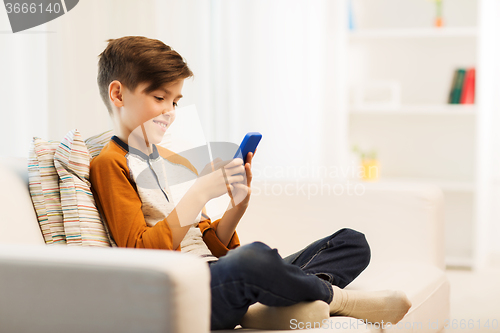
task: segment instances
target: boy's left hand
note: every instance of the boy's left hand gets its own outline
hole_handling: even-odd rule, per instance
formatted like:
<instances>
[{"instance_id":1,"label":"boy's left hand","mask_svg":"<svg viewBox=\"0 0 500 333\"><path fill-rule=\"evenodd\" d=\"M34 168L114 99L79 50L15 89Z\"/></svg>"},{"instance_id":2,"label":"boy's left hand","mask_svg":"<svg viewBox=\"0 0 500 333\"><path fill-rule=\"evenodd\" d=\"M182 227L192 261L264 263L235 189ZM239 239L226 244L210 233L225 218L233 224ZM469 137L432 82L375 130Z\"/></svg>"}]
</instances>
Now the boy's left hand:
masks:
<instances>
[{"instance_id":1,"label":"boy's left hand","mask_svg":"<svg viewBox=\"0 0 500 333\"><path fill-rule=\"evenodd\" d=\"M250 152L247 155L247 161L245 164L245 176L243 182L234 183L230 184L233 185L233 189L231 193L236 209L242 209L246 210L250 199L251 190L252 174L251 168L252 164L253 154L254 153Z\"/></svg>"}]
</instances>

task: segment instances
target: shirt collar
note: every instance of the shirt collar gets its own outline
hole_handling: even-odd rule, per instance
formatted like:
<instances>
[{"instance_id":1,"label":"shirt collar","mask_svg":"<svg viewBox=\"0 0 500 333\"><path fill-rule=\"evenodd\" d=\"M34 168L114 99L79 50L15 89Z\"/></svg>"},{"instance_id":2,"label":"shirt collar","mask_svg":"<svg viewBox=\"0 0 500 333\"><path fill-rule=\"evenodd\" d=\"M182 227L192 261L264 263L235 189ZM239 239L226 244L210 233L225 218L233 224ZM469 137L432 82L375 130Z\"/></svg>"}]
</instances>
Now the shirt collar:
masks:
<instances>
[{"instance_id":1,"label":"shirt collar","mask_svg":"<svg viewBox=\"0 0 500 333\"><path fill-rule=\"evenodd\" d=\"M121 147L125 150L131 154L137 155L145 160L151 159L155 159L159 157L159 153L156 147L156 145L152 144L153 149L152 153L148 155L137 149L133 147L128 145L115 135L113 135L111 139L112 140Z\"/></svg>"}]
</instances>

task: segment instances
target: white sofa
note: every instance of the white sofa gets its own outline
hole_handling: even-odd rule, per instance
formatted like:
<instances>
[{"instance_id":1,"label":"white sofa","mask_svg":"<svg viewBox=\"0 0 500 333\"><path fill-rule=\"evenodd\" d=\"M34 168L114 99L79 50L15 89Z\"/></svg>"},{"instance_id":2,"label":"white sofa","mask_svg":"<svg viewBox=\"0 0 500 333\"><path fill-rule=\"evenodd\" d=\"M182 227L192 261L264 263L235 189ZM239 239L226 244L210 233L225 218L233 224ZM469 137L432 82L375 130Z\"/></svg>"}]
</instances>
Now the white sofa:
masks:
<instances>
[{"instance_id":1,"label":"white sofa","mask_svg":"<svg viewBox=\"0 0 500 333\"><path fill-rule=\"evenodd\" d=\"M1 207L0 212L0 332L150 332L201 333L210 331L210 309L209 268L203 261L195 256L167 251L112 248L83 248L63 246L45 246L29 194L26 158L1 157L0 162ZM242 244L260 240L277 249L283 257L297 251L317 239L344 227L348 227L364 233L371 247L372 257L370 265L357 279L345 288L370 290L401 289L406 292L413 305L406 317L393 329L406 332L441 332L445 321L449 316L449 283L444 272L444 244L443 197L438 187L421 184L365 184L363 195L329 195L325 193L327 185L315 183L266 183L254 180L254 190L249 209L237 228ZM317 332L380 332L380 330L347 317L330 317L330 321L318 329L310 330ZM323 186L323 195L312 193Z\"/></svg>"}]
</instances>

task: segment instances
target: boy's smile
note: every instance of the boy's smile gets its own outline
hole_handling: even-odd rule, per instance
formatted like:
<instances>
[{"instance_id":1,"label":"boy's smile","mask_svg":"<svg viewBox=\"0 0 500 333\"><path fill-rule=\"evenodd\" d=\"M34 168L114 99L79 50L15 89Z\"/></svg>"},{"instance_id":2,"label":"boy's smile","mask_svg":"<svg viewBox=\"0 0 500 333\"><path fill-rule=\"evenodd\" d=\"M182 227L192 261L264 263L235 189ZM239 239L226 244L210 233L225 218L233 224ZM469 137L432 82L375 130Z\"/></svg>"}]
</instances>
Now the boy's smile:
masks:
<instances>
[{"instance_id":1,"label":"boy's smile","mask_svg":"<svg viewBox=\"0 0 500 333\"><path fill-rule=\"evenodd\" d=\"M153 119L153 121L154 123L159 125L162 130L162 131L166 131L167 127L168 129L169 123L160 119Z\"/></svg>"},{"instance_id":2,"label":"boy's smile","mask_svg":"<svg viewBox=\"0 0 500 333\"><path fill-rule=\"evenodd\" d=\"M138 85L134 92L130 91L127 87L123 86L119 81L113 81L110 85L110 97L115 107L113 114L116 135L123 141L131 146L149 154L149 150L145 143L156 144L161 142L166 131L175 119L175 109L178 101L182 98L181 91L183 86L184 78L171 83L166 84L150 93L144 93L149 83L142 83Z\"/></svg>"},{"instance_id":3,"label":"boy's smile","mask_svg":"<svg viewBox=\"0 0 500 333\"><path fill-rule=\"evenodd\" d=\"M175 116L175 110L167 113L159 115L159 116L154 118L147 121L143 124L147 137L148 141L155 144L160 143L166 131L171 124ZM142 134L142 128L137 129L140 130ZM131 132L135 134L135 131Z\"/></svg>"}]
</instances>

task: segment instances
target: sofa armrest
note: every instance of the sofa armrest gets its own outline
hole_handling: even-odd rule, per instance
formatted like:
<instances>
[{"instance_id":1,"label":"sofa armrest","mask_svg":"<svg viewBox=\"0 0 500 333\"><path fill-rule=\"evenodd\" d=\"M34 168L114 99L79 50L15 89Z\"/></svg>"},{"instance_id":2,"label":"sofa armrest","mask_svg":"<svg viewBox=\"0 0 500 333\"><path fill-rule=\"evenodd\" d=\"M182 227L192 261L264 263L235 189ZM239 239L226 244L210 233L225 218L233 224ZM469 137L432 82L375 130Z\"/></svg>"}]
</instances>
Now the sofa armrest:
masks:
<instances>
[{"instance_id":1,"label":"sofa armrest","mask_svg":"<svg viewBox=\"0 0 500 333\"><path fill-rule=\"evenodd\" d=\"M1 205L0 214L0 243L23 244L45 244L40 228L29 191L28 170L27 158L0 156L0 186L4 190L0 192L0 201ZM17 236L22 234L22 238Z\"/></svg>"},{"instance_id":2,"label":"sofa armrest","mask_svg":"<svg viewBox=\"0 0 500 333\"><path fill-rule=\"evenodd\" d=\"M60 246L1 244L0 249L0 332L52 332L56 331L81 332L170 332L186 333L210 331L210 274L208 266L201 258L192 255L160 250L74 247Z\"/></svg>"}]
</instances>

